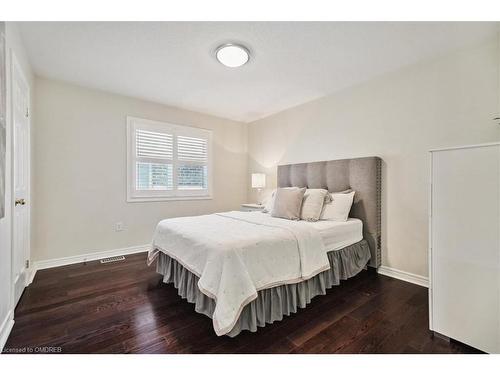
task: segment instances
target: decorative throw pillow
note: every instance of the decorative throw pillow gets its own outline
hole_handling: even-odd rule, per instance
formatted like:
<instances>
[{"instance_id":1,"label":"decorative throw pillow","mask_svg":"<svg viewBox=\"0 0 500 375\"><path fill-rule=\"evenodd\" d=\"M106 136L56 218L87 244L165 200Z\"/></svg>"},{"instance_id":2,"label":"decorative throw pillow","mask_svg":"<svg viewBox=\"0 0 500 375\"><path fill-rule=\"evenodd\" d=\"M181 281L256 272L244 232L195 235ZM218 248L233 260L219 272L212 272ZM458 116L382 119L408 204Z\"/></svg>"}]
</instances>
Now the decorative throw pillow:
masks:
<instances>
[{"instance_id":1,"label":"decorative throw pillow","mask_svg":"<svg viewBox=\"0 0 500 375\"><path fill-rule=\"evenodd\" d=\"M264 209L261 211L265 213L269 213L271 212L274 205L274 201L276 190L275 188L268 197L264 199L263 203L264 205Z\"/></svg>"},{"instance_id":2,"label":"decorative throw pillow","mask_svg":"<svg viewBox=\"0 0 500 375\"><path fill-rule=\"evenodd\" d=\"M324 189L307 189L304 195L301 212L300 219L308 221L318 221L321 215L323 207L325 203L325 197L329 196L328 191Z\"/></svg>"},{"instance_id":3,"label":"decorative throw pillow","mask_svg":"<svg viewBox=\"0 0 500 375\"><path fill-rule=\"evenodd\" d=\"M278 188L275 194L274 201L274 205L271 212L271 216L276 217L283 218L291 220L299 220L302 204L303 199L306 188Z\"/></svg>"},{"instance_id":4,"label":"decorative throw pillow","mask_svg":"<svg viewBox=\"0 0 500 375\"><path fill-rule=\"evenodd\" d=\"M332 202L324 205L323 211L320 218L321 220L342 221L347 221L353 202L355 192L351 190L347 192L333 193L331 194Z\"/></svg>"},{"instance_id":5,"label":"decorative throw pillow","mask_svg":"<svg viewBox=\"0 0 500 375\"><path fill-rule=\"evenodd\" d=\"M274 189L268 197L263 200L264 209L261 211L264 213L271 213L272 209L274 205L275 196L276 192L277 189ZM284 189L298 189L298 187L284 187L286 188L281 188ZM330 201L330 200L331 199L327 200Z\"/></svg>"}]
</instances>

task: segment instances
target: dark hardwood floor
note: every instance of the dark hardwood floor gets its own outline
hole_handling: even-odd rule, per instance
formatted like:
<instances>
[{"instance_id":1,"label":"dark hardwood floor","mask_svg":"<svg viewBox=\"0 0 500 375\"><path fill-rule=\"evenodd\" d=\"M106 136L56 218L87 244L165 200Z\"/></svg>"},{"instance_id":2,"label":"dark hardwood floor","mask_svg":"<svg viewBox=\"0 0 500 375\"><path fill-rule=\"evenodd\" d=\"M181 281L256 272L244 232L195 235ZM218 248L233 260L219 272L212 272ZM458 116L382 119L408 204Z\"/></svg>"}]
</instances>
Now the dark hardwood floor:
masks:
<instances>
[{"instance_id":1,"label":"dark hardwood floor","mask_svg":"<svg viewBox=\"0 0 500 375\"><path fill-rule=\"evenodd\" d=\"M125 261L103 265L98 262L66 266L37 272L34 282L26 289L15 311L15 323L4 352L34 352L51 350L66 353L475 353L474 349L453 341L450 343L432 336L428 329L427 289L366 271L328 291L327 295L315 297L308 307L278 322L260 329L255 333L245 332L234 338L215 336L210 319L195 312L193 305L180 298L173 286L162 283L153 266L146 267L145 254L129 255Z\"/></svg>"}]
</instances>

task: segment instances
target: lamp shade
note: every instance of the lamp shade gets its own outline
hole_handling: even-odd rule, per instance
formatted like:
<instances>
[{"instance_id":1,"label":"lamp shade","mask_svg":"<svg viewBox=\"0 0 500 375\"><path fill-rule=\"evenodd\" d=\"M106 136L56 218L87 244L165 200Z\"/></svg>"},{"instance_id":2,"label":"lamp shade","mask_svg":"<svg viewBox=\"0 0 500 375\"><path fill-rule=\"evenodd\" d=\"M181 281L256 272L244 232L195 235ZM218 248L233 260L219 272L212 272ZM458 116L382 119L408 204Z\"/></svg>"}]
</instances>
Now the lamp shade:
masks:
<instances>
[{"instance_id":1,"label":"lamp shade","mask_svg":"<svg viewBox=\"0 0 500 375\"><path fill-rule=\"evenodd\" d=\"M252 173L252 188L264 188L265 186L265 181L266 175L262 173Z\"/></svg>"}]
</instances>

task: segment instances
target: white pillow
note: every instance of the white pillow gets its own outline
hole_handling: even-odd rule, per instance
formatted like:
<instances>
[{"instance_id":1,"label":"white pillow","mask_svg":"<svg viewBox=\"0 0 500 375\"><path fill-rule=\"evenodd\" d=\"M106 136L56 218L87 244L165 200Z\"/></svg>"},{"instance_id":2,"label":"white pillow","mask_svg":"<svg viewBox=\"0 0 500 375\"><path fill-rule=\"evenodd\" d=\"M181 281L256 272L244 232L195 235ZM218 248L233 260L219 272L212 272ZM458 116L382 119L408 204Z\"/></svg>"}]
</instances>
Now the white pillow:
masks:
<instances>
[{"instance_id":1,"label":"white pillow","mask_svg":"<svg viewBox=\"0 0 500 375\"><path fill-rule=\"evenodd\" d=\"M268 197L264 199L263 203L264 205L264 209L261 211L265 213L269 213L271 212L274 205L274 201L276 192L276 189L274 189Z\"/></svg>"},{"instance_id":2,"label":"white pillow","mask_svg":"<svg viewBox=\"0 0 500 375\"><path fill-rule=\"evenodd\" d=\"M318 221L321 215L324 203L325 203L325 197L329 195L327 190L323 189L307 189L304 195L301 211L300 218L307 221Z\"/></svg>"},{"instance_id":3,"label":"white pillow","mask_svg":"<svg viewBox=\"0 0 500 375\"><path fill-rule=\"evenodd\" d=\"M322 220L341 221L345 222L348 218L348 216L352 206L355 193L356 192L352 191L348 193L331 193L332 202L324 205L323 211L320 218Z\"/></svg>"}]
</instances>

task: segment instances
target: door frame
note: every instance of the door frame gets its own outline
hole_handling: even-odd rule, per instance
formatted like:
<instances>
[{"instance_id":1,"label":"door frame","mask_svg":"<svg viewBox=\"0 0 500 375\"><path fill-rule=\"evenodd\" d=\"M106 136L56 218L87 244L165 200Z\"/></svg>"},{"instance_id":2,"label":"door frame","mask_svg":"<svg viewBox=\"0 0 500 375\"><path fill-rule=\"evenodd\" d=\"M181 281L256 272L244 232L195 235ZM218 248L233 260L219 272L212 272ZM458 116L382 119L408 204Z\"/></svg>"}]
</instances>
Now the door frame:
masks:
<instances>
[{"instance_id":1,"label":"door frame","mask_svg":"<svg viewBox=\"0 0 500 375\"><path fill-rule=\"evenodd\" d=\"M9 52L10 60L10 67L9 71L10 79L10 109L11 113L10 120L11 133L10 140L12 146L11 169L11 210L10 214L11 226L11 296L13 305L12 307L15 311L15 293L16 283L14 277L15 247L15 199L15 171L16 173L15 164L16 159L15 148L15 135L14 112L15 105L14 82L17 76L27 88L28 115L27 119L28 123L27 150L27 186L26 199L28 203L26 207L28 228L27 249L26 259L29 260L29 267L24 268L24 274L19 276L24 278L24 287L28 286L32 280L31 249L31 124L31 87L13 50L11 48Z\"/></svg>"}]
</instances>

